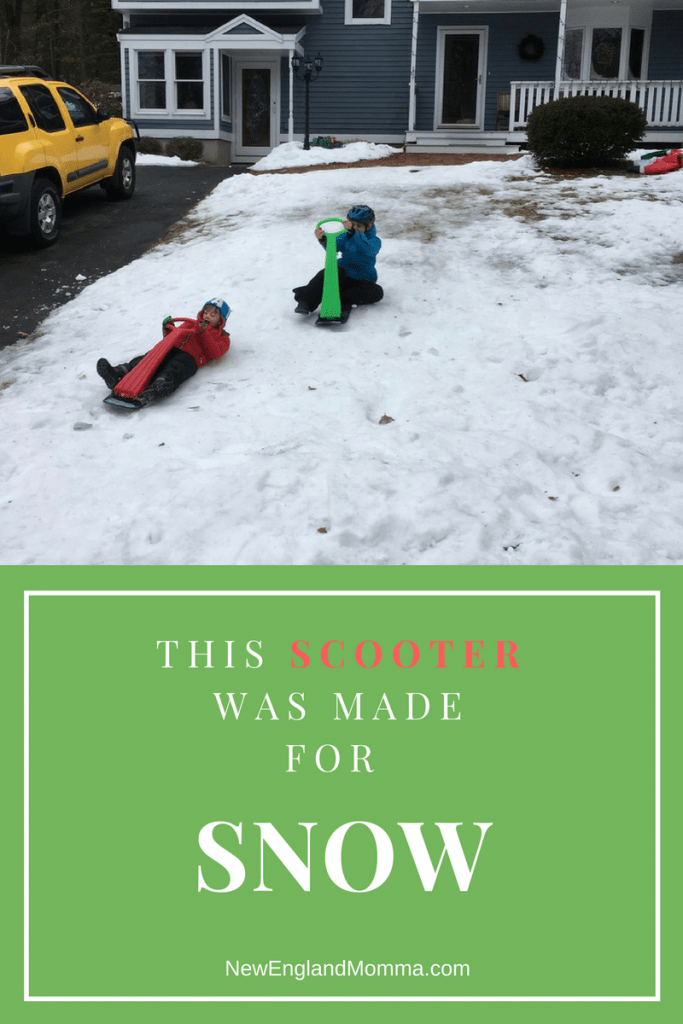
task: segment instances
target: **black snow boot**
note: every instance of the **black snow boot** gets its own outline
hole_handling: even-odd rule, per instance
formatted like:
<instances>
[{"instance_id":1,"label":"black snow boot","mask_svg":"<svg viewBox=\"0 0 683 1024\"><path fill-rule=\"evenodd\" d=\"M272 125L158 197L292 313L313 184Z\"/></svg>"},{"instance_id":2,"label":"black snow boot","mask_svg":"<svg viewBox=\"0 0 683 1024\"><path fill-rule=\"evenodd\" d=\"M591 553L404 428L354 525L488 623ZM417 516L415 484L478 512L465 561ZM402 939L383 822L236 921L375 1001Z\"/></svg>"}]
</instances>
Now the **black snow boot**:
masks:
<instances>
[{"instance_id":1,"label":"black snow boot","mask_svg":"<svg viewBox=\"0 0 683 1024\"><path fill-rule=\"evenodd\" d=\"M304 315L308 315L312 312L311 308L307 302L300 300L297 305L295 309L295 313Z\"/></svg>"},{"instance_id":2,"label":"black snow boot","mask_svg":"<svg viewBox=\"0 0 683 1024\"><path fill-rule=\"evenodd\" d=\"M129 372L129 368L127 364L121 364L113 367L105 358L100 358L96 365L96 370L98 374L112 391L116 385Z\"/></svg>"},{"instance_id":3,"label":"black snow boot","mask_svg":"<svg viewBox=\"0 0 683 1024\"><path fill-rule=\"evenodd\" d=\"M177 387L176 381L162 374L152 380L139 396L139 400L142 406L167 397L175 391Z\"/></svg>"}]
</instances>

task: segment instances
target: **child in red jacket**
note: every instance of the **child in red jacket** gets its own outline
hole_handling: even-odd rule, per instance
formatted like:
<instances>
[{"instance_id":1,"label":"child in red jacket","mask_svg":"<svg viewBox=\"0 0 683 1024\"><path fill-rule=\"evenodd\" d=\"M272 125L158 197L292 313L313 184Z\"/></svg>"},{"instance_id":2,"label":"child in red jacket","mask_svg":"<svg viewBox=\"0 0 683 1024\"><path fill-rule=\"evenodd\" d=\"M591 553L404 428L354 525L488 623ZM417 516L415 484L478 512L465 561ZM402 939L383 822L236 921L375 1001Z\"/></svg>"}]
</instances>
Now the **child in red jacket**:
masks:
<instances>
[{"instance_id":1,"label":"child in red jacket","mask_svg":"<svg viewBox=\"0 0 683 1024\"><path fill-rule=\"evenodd\" d=\"M196 319L166 317L163 322L164 338L145 355L136 357L125 363L113 366L104 358L98 360L96 370L114 394L126 399L139 408L161 398L165 398L178 388L180 384L196 373L198 367L225 354L230 346L230 337L223 328L231 311L226 301L218 297L205 302Z\"/></svg>"}]
</instances>

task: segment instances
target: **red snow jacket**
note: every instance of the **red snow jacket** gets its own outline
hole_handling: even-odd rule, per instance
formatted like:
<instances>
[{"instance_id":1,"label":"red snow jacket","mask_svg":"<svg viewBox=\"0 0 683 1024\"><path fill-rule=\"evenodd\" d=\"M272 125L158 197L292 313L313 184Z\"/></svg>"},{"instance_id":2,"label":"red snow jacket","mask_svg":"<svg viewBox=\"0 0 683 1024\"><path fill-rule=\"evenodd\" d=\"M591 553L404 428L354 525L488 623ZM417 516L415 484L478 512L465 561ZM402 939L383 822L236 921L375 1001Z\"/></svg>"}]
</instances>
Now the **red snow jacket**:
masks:
<instances>
[{"instance_id":1,"label":"red snow jacket","mask_svg":"<svg viewBox=\"0 0 683 1024\"><path fill-rule=\"evenodd\" d=\"M222 319L219 328L214 328L199 319L201 311L196 319L184 318L174 318L173 323L167 322L164 329L167 333L115 387L114 392L122 397L137 398L148 384L165 357L174 347L190 354L198 367L225 354L230 346L230 336L223 330L225 323Z\"/></svg>"}]
</instances>

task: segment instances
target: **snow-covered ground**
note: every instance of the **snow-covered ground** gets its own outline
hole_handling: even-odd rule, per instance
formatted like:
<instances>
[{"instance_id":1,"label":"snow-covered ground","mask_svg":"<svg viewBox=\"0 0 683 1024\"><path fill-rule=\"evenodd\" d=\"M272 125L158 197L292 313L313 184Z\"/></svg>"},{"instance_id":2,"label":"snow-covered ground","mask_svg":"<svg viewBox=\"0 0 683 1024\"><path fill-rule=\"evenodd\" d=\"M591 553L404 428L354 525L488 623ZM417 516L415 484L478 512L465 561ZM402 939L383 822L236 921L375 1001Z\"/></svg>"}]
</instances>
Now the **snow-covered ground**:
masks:
<instances>
[{"instance_id":1,"label":"snow-covered ground","mask_svg":"<svg viewBox=\"0 0 683 1024\"><path fill-rule=\"evenodd\" d=\"M47 319L36 338L0 352L0 542L4 564L683 564L683 398L680 330L683 301L683 243L680 227L683 172L662 176L562 178L543 175L525 157L515 162L478 162L461 166L340 168L297 174L240 175L227 180L197 207L184 232L134 263L94 283ZM232 349L223 360L208 365L165 402L128 414L101 404L107 390L94 369L101 354L115 362L142 352L158 340L163 315L194 316L204 300L218 293L230 301ZM295 313L291 290L324 265L312 228L325 216L341 216L358 200L374 206L383 245L377 265L386 300L354 311L347 326L321 329Z\"/></svg>"}]
</instances>

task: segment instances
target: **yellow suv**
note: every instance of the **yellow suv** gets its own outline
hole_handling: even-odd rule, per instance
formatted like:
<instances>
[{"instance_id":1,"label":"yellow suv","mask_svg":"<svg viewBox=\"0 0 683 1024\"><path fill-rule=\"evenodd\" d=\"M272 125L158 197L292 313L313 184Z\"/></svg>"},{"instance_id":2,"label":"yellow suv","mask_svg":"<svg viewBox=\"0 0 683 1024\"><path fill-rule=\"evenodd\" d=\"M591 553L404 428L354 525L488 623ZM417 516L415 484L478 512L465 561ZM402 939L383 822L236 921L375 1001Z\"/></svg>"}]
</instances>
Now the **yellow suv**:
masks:
<instances>
[{"instance_id":1,"label":"yellow suv","mask_svg":"<svg viewBox=\"0 0 683 1024\"><path fill-rule=\"evenodd\" d=\"M135 147L133 127L121 118L112 117L92 104L78 91L66 83L54 80L38 67L0 66L0 223L12 234L31 234L38 246L48 246L57 240L60 228L63 197L99 182L111 199L129 199L135 190Z\"/></svg>"}]
</instances>

